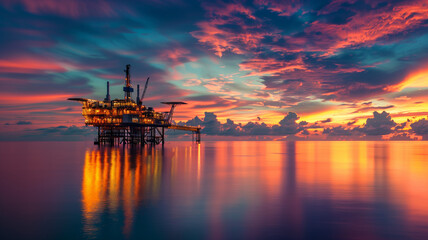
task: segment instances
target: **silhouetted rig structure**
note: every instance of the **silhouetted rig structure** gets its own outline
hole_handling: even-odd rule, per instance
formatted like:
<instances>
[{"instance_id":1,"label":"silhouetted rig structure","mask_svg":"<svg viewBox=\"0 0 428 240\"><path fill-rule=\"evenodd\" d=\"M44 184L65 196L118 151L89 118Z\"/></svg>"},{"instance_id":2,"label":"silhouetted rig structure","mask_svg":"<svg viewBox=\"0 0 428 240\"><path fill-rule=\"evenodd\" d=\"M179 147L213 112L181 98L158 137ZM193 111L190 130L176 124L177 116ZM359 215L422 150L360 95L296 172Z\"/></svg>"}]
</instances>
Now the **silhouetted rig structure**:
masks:
<instances>
[{"instance_id":1,"label":"silhouetted rig structure","mask_svg":"<svg viewBox=\"0 0 428 240\"><path fill-rule=\"evenodd\" d=\"M192 139L198 143L201 141L200 133L201 127L183 126L172 124L172 119L175 107L187 103L181 102L160 102L171 106L170 112L157 112L151 107L147 107L143 104L144 96L148 87L149 78L147 78L144 90L140 99L139 88L137 84L137 96L135 101L130 97L133 90L131 83L130 72L130 65L128 64L124 70L126 74L124 90L124 99L117 99L111 100L109 92L109 82L107 82L107 91L106 98L102 101L83 98L69 98L68 100L81 102L82 106L82 115L84 116L86 125L91 125L98 128L98 134L94 144L144 144L164 144L165 140L165 129L171 129L188 131L192 132Z\"/></svg>"}]
</instances>

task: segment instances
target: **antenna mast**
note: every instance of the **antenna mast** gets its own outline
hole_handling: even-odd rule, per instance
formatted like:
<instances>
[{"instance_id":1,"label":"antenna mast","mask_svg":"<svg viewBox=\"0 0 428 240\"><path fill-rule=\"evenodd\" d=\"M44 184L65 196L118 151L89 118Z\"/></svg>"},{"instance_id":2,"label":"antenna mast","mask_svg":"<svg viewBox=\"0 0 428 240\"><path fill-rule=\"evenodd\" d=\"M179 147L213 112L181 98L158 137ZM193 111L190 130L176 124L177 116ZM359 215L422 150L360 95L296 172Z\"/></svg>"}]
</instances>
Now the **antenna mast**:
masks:
<instances>
[{"instance_id":1,"label":"antenna mast","mask_svg":"<svg viewBox=\"0 0 428 240\"><path fill-rule=\"evenodd\" d=\"M131 101L131 94L133 91L133 89L131 85L130 72L130 64L128 64L127 63L126 68L124 71L126 74L125 83L125 87L123 87L123 91L125 92L125 100L127 101Z\"/></svg>"}]
</instances>

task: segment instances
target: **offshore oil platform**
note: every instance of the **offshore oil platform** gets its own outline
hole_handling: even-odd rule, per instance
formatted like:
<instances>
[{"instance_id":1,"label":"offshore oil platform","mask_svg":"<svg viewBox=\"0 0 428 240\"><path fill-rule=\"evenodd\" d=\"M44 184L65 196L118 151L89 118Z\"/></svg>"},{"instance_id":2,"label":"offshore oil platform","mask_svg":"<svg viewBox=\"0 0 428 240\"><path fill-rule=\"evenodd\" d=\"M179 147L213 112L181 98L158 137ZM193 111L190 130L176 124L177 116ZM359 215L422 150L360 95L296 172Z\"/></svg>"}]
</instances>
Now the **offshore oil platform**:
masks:
<instances>
[{"instance_id":1,"label":"offshore oil platform","mask_svg":"<svg viewBox=\"0 0 428 240\"><path fill-rule=\"evenodd\" d=\"M145 144L164 144L165 140L165 129L171 129L189 131L193 134L191 139L199 143L201 139L200 133L201 127L184 126L173 124L172 119L175 107L187 103L181 102L160 102L171 106L170 112L157 112L151 107L147 107L143 104L144 96L148 87L149 78L147 78L141 98L139 85L137 85L137 94L135 102L131 97L133 90L131 83L130 67L129 63L124 71L126 73L125 80L125 86L123 87L124 95L124 99L117 99L111 100L109 90L109 82L107 82L107 93L104 101L82 98L69 98L68 100L81 102L82 106L82 114L85 119L85 125L90 125L98 128L98 134L94 144Z\"/></svg>"}]
</instances>

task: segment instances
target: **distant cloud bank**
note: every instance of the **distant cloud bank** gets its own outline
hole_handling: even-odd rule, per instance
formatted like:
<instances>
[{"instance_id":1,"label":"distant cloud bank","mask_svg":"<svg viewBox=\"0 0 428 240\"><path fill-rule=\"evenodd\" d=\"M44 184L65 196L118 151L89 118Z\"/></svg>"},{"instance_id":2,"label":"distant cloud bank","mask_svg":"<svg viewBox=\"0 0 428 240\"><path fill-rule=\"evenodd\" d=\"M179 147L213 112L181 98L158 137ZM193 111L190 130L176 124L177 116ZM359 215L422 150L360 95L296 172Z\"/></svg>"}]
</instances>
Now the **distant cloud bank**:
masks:
<instances>
[{"instance_id":1,"label":"distant cloud bank","mask_svg":"<svg viewBox=\"0 0 428 240\"><path fill-rule=\"evenodd\" d=\"M428 139L428 120L421 119L412 123L409 119L405 122L401 123L396 123L386 111L380 112L374 111L373 117L367 118L363 126L353 126L351 121L347 126L338 125L333 127L331 123L331 118L313 123L309 123L305 121L298 121L300 118L295 112L288 112L278 124L268 125L263 122L249 122L245 124L237 123L228 118L224 124L220 122L215 114L211 112L206 112L203 119L197 117L185 122L178 122L179 125L198 126L202 127L202 133L206 135L223 136L281 136L295 140L295 136L302 140L415 140Z\"/></svg>"}]
</instances>

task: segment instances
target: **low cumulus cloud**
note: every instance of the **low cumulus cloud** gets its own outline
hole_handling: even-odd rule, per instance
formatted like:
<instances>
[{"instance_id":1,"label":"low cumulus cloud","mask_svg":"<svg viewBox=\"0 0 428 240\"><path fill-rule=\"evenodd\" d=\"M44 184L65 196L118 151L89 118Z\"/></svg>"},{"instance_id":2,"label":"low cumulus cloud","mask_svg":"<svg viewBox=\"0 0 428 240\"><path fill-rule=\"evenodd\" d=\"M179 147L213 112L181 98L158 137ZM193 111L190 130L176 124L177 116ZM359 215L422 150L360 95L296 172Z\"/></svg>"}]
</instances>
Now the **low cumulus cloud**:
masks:
<instances>
[{"instance_id":1,"label":"low cumulus cloud","mask_svg":"<svg viewBox=\"0 0 428 240\"><path fill-rule=\"evenodd\" d=\"M363 137L370 137L377 136L379 137L393 133L395 138L390 140L397 140L401 137L398 137L400 131L405 127L406 123L402 124L398 124L393 121L390 114L384 111L381 113L375 111L372 118L366 119L366 122L362 127L358 126L352 127L355 121L347 123L345 128L345 126L338 126L324 129L323 134L326 134L329 138L354 139L363 139ZM402 138L405 135L401 135Z\"/></svg>"},{"instance_id":2,"label":"low cumulus cloud","mask_svg":"<svg viewBox=\"0 0 428 240\"><path fill-rule=\"evenodd\" d=\"M72 125L73 126L60 126L43 128L31 129L26 131L26 135L21 138L28 140L38 140L42 141L45 140L52 141L50 140L61 141L72 141L87 140L91 140L96 134L96 128L84 126L80 127Z\"/></svg>"},{"instance_id":3,"label":"low cumulus cloud","mask_svg":"<svg viewBox=\"0 0 428 240\"><path fill-rule=\"evenodd\" d=\"M19 121L15 122L17 123L4 123L4 125L29 125L34 124L30 121L21 120Z\"/></svg>"},{"instance_id":4,"label":"low cumulus cloud","mask_svg":"<svg viewBox=\"0 0 428 240\"><path fill-rule=\"evenodd\" d=\"M271 125L260 121L250 121L246 123L237 123L231 119L227 119L224 123L220 122L216 114L212 112L205 112L203 119L197 116L185 122L178 122L177 125L198 126L202 128L201 133L210 136L220 136L227 137L231 136L242 137L266 137L267 141L277 138L291 140L309 140L313 139L336 140L379 140L386 136L390 140L415 140L416 136L422 136L424 140L428 138L428 120L422 119L412 123L409 120L402 123L397 123L392 119L390 114L384 111L380 113L375 111L372 117L366 119L365 124L361 126L350 124L338 125L333 122L333 119L328 119L311 123L304 121L299 121L300 117L295 112L289 112L276 124ZM91 140L96 136L96 128L85 126L80 127L74 126L59 126L42 128L30 129L25 130L25 134L21 136L21 140L43 140L68 141ZM170 130L166 132L169 136L186 134L186 132ZM20 125L31 125L30 121L20 121Z\"/></svg>"},{"instance_id":5,"label":"low cumulus cloud","mask_svg":"<svg viewBox=\"0 0 428 240\"><path fill-rule=\"evenodd\" d=\"M361 135L357 128L346 128L342 126L338 126L336 127L326 128L323 130L323 134L327 134L326 135L335 137L338 136L359 136Z\"/></svg>"},{"instance_id":6,"label":"low cumulus cloud","mask_svg":"<svg viewBox=\"0 0 428 240\"><path fill-rule=\"evenodd\" d=\"M58 135L89 135L93 133L94 132L94 128L88 127L78 127L73 125L69 127L65 126L50 127L46 128L40 128L29 131L40 133L38 134L44 134L51 135L49 134Z\"/></svg>"},{"instance_id":7,"label":"low cumulus cloud","mask_svg":"<svg viewBox=\"0 0 428 240\"><path fill-rule=\"evenodd\" d=\"M356 140L360 139L363 140L376 139L381 140L383 136L388 136L387 140L416 140L415 134L424 137L424 140L428 135L428 121L424 119L418 121L410 124L412 130L408 130L410 119L402 123L397 123L391 118L390 114L384 111L380 113L376 111L373 113L373 117L366 119L366 123L362 126L354 126L355 121L349 123L344 126L333 127L324 129L323 134L327 135L327 139L341 139Z\"/></svg>"},{"instance_id":8,"label":"low cumulus cloud","mask_svg":"<svg viewBox=\"0 0 428 240\"><path fill-rule=\"evenodd\" d=\"M389 134L393 132L392 128L396 126L397 125L391 118L390 114L384 111L382 113L378 113L376 110L374 113L373 111L373 118L368 118L366 121L366 125L365 123L364 127L360 130L367 135L371 135L376 136Z\"/></svg>"},{"instance_id":9,"label":"low cumulus cloud","mask_svg":"<svg viewBox=\"0 0 428 240\"><path fill-rule=\"evenodd\" d=\"M417 135L422 136L424 140L428 139L428 120L427 120L424 118L410 124L413 134L414 133Z\"/></svg>"},{"instance_id":10,"label":"low cumulus cloud","mask_svg":"<svg viewBox=\"0 0 428 240\"><path fill-rule=\"evenodd\" d=\"M313 123L309 123L305 121L298 121L300 118L295 112L288 112L278 124L270 125L263 122L249 122L245 124L237 123L228 118L224 124L220 122L215 114L211 112L206 112L204 118L196 117L186 122L179 122L180 125L197 126L202 126L201 133L208 135L227 136L276 136L301 137L298 139L312 139L313 136L319 136L320 132L328 140L353 140L380 139L384 136L388 135L390 140L414 140L413 133L423 136L428 136L428 121L423 119L410 125L412 129L411 133L406 130L407 122L398 124L392 119L389 113L384 111L380 113L375 110L373 117L367 118L365 124L361 126L354 126L355 121L349 123L345 125L334 126L332 119L330 118ZM329 127L324 124L332 124L333 126Z\"/></svg>"},{"instance_id":11,"label":"low cumulus cloud","mask_svg":"<svg viewBox=\"0 0 428 240\"><path fill-rule=\"evenodd\" d=\"M300 119L295 112L290 112L277 124L270 126L263 122L249 122L245 124L239 123L235 123L232 119L227 119L225 123L221 123L217 118L217 115L211 112L205 112L205 115L202 121L200 118L196 117L186 122L181 122L177 124L192 126L201 126L202 128L201 133L208 135L227 136L255 136L272 135L277 136L290 135L294 135L304 130L304 126L308 123L304 121L300 122L296 122Z\"/></svg>"},{"instance_id":12,"label":"low cumulus cloud","mask_svg":"<svg viewBox=\"0 0 428 240\"><path fill-rule=\"evenodd\" d=\"M30 121L25 121L24 120L16 122L16 125L30 125L33 123Z\"/></svg>"}]
</instances>

